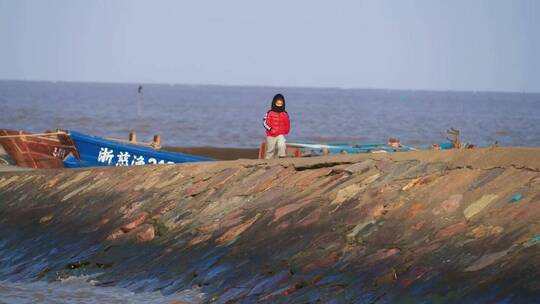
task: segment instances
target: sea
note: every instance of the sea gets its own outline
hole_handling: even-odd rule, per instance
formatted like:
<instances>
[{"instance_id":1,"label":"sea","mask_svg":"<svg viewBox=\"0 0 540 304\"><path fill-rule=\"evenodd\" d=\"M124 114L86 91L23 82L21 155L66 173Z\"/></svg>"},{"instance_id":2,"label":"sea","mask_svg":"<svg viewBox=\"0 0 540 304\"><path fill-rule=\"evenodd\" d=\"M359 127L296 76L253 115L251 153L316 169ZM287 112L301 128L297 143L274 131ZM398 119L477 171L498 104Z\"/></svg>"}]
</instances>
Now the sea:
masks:
<instances>
[{"instance_id":1,"label":"sea","mask_svg":"<svg viewBox=\"0 0 540 304\"><path fill-rule=\"evenodd\" d=\"M136 132L139 140L150 141L154 134L161 135L163 145L183 147L223 147L256 148L264 139L262 119L269 107L273 96L278 93L284 94L292 128L287 140L329 143L384 143L391 137L396 137L409 146L421 146L445 142L448 128L460 129L462 141L481 146L540 146L540 94L523 93L431 91L366 89L267 87L163 84L142 84L0 81L0 128L41 132L58 128L78 131L98 136L127 138L129 132ZM130 288L116 287L96 287L99 283L88 277L69 277L51 282L36 280L26 281L17 276L5 276L12 271L9 261L17 260L18 252L3 251L0 262L0 303L202 303L208 301L203 292L190 288L170 295L158 292L133 292Z\"/></svg>"},{"instance_id":2,"label":"sea","mask_svg":"<svg viewBox=\"0 0 540 304\"><path fill-rule=\"evenodd\" d=\"M150 141L155 134L161 135L163 145L183 147L223 147L256 148L264 139L263 116L269 110L272 97L279 92L286 97L286 109L291 119L291 132L287 140L327 143L385 143L391 137L399 138L404 145L422 146L446 142L448 128L460 129L462 141L480 146L540 146L540 94L513 92L474 92L362 89L270 87L163 84L143 84L0 81L0 128L40 132L57 129L75 130L97 136L127 138L129 132L135 131L139 141Z\"/></svg>"}]
</instances>

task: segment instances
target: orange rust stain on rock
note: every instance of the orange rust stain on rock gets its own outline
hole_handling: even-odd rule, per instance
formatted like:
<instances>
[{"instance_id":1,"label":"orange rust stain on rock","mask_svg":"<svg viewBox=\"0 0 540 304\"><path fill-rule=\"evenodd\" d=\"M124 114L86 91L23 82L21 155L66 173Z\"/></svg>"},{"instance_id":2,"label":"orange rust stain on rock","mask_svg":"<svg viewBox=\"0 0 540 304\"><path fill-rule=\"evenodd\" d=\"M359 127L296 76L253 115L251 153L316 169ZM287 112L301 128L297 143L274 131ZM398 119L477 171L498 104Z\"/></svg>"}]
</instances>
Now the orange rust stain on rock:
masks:
<instances>
[{"instance_id":1,"label":"orange rust stain on rock","mask_svg":"<svg viewBox=\"0 0 540 304\"><path fill-rule=\"evenodd\" d=\"M236 238L241 234L247 230L249 228L262 216L259 212L258 214L246 222L233 227L228 230L221 236L217 239L217 242L222 243L224 243L232 240Z\"/></svg>"},{"instance_id":2,"label":"orange rust stain on rock","mask_svg":"<svg viewBox=\"0 0 540 304\"><path fill-rule=\"evenodd\" d=\"M155 238L155 231L153 225L149 224L146 224L139 226L132 230L127 233L119 229L110 234L106 239L110 241L113 240L135 240L141 242L149 241Z\"/></svg>"},{"instance_id":3,"label":"orange rust stain on rock","mask_svg":"<svg viewBox=\"0 0 540 304\"><path fill-rule=\"evenodd\" d=\"M253 191L257 193L259 192L263 192L271 188L275 185L280 183L280 180L277 178L273 178L275 179L271 179L264 181L257 185Z\"/></svg>"},{"instance_id":4,"label":"orange rust stain on rock","mask_svg":"<svg viewBox=\"0 0 540 304\"><path fill-rule=\"evenodd\" d=\"M301 208L311 203L313 201L309 200L305 200L298 203L289 204L282 207L276 209L274 213L274 217L273 222L277 221L284 216Z\"/></svg>"},{"instance_id":5,"label":"orange rust stain on rock","mask_svg":"<svg viewBox=\"0 0 540 304\"><path fill-rule=\"evenodd\" d=\"M422 177L414 179L401 189L404 191L406 191L408 190L416 187L423 186L427 185L432 182L436 179L434 176L424 176L426 177Z\"/></svg>"},{"instance_id":6,"label":"orange rust stain on rock","mask_svg":"<svg viewBox=\"0 0 540 304\"><path fill-rule=\"evenodd\" d=\"M401 250L397 248L392 248L388 249L381 249L367 257L366 260L371 263L379 261L393 256L401 252Z\"/></svg>"},{"instance_id":7,"label":"orange rust stain on rock","mask_svg":"<svg viewBox=\"0 0 540 304\"><path fill-rule=\"evenodd\" d=\"M416 186L420 179L421 178L416 178L412 180L407 184L403 187L402 188L403 191L406 191Z\"/></svg>"},{"instance_id":8,"label":"orange rust stain on rock","mask_svg":"<svg viewBox=\"0 0 540 304\"><path fill-rule=\"evenodd\" d=\"M136 237L137 241L144 242L153 240L155 237L155 231L153 225L149 224L145 224L137 228L134 232L136 232Z\"/></svg>"},{"instance_id":9,"label":"orange rust stain on rock","mask_svg":"<svg viewBox=\"0 0 540 304\"><path fill-rule=\"evenodd\" d=\"M406 215L407 218L412 218L416 216L420 213L424 211L425 209L424 205L421 203L416 203L407 210Z\"/></svg>"},{"instance_id":10,"label":"orange rust stain on rock","mask_svg":"<svg viewBox=\"0 0 540 304\"><path fill-rule=\"evenodd\" d=\"M223 218L219 223L219 227L222 228L228 228L228 227L236 225L242 221L243 219L242 212L243 214L244 210L240 209L227 214L223 217Z\"/></svg>"},{"instance_id":11,"label":"orange rust stain on rock","mask_svg":"<svg viewBox=\"0 0 540 304\"><path fill-rule=\"evenodd\" d=\"M204 234L206 234L214 231L218 229L219 225L219 223L211 223L201 226L197 227L197 230Z\"/></svg>"},{"instance_id":12,"label":"orange rust stain on rock","mask_svg":"<svg viewBox=\"0 0 540 304\"><path fill-rule=\"evenodd\" d=\"M213 236L210 234L204 234L206 235L201 235L196 237L192 239L189 243L190 246L193 246L206 241L210 239Z\"/></svg>"},{"instance_id":13,"label":"orange rust stain on rock","mask_svg":"<svg viewBox=\"0 0 540 304\"><path fill-rule=\"evenodd\" d=\"M284 291L281 293L286 296L287 296L291 294L304 287L305 287L306 283L304 282L298 282L290 286Z\"/></svg>"},{"instance_id":14,"label":"orange rust stain on rock","mask_svg":"<svg viewBox=\"0 0 540 304\"><path fill-rule=\"evenodd\" d=\"M149 215L147 212L140 212L129 220L129 222L121 227L119 228L125 233L126 233L134 229L142 224L148 219Z\"/></svg>"},{"instance_id":15,"label":"orange rust stain on rock","mask_svg":"<svg viewBox=\"0 0 540 304\"><path fill-rule=\"evenodd\" d=\"M446 227L438 232L436 237L439 239L442 238L447 238L453 236L462 232L466 230L467 228L467 223L465 222L460 222Z\"/></svg>"}]
</instances>

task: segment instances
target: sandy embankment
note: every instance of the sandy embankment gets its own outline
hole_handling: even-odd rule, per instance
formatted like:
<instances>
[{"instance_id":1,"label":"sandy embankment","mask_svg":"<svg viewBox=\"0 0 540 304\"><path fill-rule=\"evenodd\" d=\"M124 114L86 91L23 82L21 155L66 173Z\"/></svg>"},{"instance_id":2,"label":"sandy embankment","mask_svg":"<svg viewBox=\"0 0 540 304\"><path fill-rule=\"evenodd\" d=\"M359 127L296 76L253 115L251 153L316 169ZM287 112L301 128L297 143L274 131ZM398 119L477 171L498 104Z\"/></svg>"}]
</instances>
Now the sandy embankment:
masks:
<instances>
[{"instance_id":1,"label":"sandy embankment","mask_svg":"<svg viewBox=\"0 0 540 304\"><path fill-rule=\"evenodd\" d=\"M336 300L349 303L441 301L446 302L495 302L499 301L534 302L540 299L540 149L493 148L453 151L429 151L387 154L345 155L317 158L273 160L243 160L181 165L1 173L0 178L0 255L10 259L10 264L0 264L0 278L36 278L52 280L73 275L100 273L95 279L103 285L117 285L137 291L159 290L168 293L194 288L204 293L208 302L249 301L299 303Z\"/></svg>"},{"instance_id":2,"label":"sandy embankment","mask_svg":"<svg viewBox=\"0 0 540 304\"><path fill-rule=\"evenodd\" d=\"M174 152L178 152L201 156L208 157L218 160L225 160L248 159L257 159L259 154L259 150L252 148L234 148L212 147L163 147L163 150Z\"/></svg>"}]
</instances>

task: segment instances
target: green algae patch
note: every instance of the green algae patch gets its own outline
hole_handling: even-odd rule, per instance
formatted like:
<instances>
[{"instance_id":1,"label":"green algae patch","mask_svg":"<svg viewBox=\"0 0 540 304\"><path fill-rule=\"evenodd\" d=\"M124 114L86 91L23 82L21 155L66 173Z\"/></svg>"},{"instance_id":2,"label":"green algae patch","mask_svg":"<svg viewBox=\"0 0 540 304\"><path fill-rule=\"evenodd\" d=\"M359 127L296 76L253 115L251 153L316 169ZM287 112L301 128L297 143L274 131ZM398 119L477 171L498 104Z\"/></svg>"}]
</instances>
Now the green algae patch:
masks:
<instances>
[{"instance_id":1,"label":"green algae patch","mask_svg":"<svg viewBox=\"0 0 540 304\"><path fill-rule=\"evenodd\" d=\"M169 231L169 228L162 222L157 219L152 219L148 222L154 227L155 235L157 237L161 237L166 236Z\"/></svg>"}]
</instances>

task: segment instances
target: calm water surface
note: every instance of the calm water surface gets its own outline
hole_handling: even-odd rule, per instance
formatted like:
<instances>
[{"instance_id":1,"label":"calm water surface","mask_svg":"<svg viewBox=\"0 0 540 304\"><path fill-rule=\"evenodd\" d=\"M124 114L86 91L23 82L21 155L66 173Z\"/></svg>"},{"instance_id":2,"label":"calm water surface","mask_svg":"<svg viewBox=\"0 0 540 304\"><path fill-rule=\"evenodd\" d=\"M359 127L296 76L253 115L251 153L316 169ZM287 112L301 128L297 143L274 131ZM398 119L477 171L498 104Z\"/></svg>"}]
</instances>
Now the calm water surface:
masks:
<instances>
[{"instance_id":1,"label":"calm water surface","mask_svg":"<svg viewBox=\"0 0 540 304\"><path fill-rule=\"evenodd\" d=\"M261 121L263 115L268 109L272 96L279 92L286 94L287 108L292 120L291 140L364 143L385 142L388 137L399 137L405 144L414 145L437 143L445 141L445 130L452 127L462 130L464 141L482 145L489 145L497 141L503 145L540 146L540 94L406 91L290 88L165 85L144 85L141 97L137 92L138 84L109 84L0 81L0 127L40 132L44 130L57 128L72 129L100 136L125 137L130 130L137 131L140 140L150 140L153 134L161 134L165 145L190 146L256 147L262 141L264 132Z\"/></svg>"}]
</instances>

